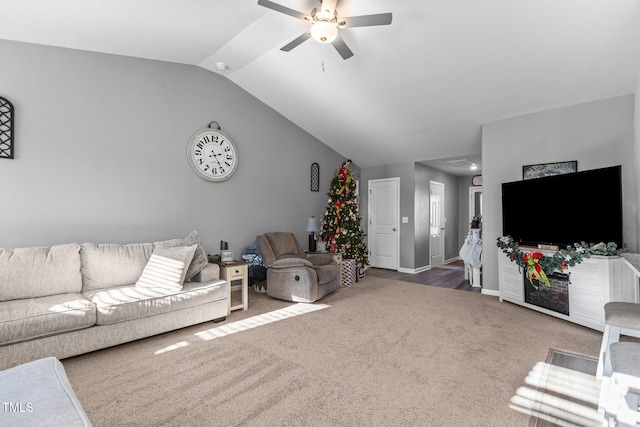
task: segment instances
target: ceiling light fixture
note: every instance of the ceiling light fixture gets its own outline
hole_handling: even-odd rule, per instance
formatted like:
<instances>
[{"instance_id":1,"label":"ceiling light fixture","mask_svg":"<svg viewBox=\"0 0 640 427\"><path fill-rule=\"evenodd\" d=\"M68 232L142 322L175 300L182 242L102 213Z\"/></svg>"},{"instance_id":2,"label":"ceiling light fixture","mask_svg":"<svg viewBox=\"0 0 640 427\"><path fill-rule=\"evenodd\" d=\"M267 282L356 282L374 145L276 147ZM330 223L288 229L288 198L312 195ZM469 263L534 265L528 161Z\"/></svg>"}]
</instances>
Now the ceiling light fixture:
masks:
<instances>
[{"instance_id":1,"label":"ceiling light fixture","mask_svg":"<svg viewBox=\"0 0 640 427\"><path fill-rule=\"evenodd\" d=\"M310 30L311 37L319 43L330 43L334 41L338 35L337 20L337 13L335 10L332 14L330 10L323 10L315 8L312 12L313 23Z\"/></svg>"},{"instance_id":2,"label":"ceiling light fixture","mask_svg":"<svg viewBox=\"0 0 640 427\"><path fill-rule=\"evenodd\" d=\"M343 59L347 59L353 56L353 53L339 34L339 30L357 27L388 25L392 23L392 13L387 13L353 16L338 18L336 7L338 0L320 0L320 5L312 10L310 14L303 13L270 0L257 0L259 5L310 23L310 28L284 46L279 49L287 53L310 38L321 44L331 43Z\"/></svg>"},{"instance_id":3,"label":"ceiling light fixture","mask_svg":"<svg viewBox=\"0 0 640 427\"><path fill-rule=\"evenodd\" d=\"M326 21L321 21L313 24L310 31L312 38L316 41L320 43L331 43L336 39L338 32L336 25L330 22Z\"/></svg>"},{"instance_id":4,"label":"ceiling light fixture","mask_svg":"<svg viewBox=\"0 0 640 427\"><path fill-rule=\"evenodd\" d=\"M474 166L478 166L473 162L468 159L464 159L447 160L446 163L450 165L451 166L463 168L467 168L469 169Z\"/></svg>"}]
</instances>

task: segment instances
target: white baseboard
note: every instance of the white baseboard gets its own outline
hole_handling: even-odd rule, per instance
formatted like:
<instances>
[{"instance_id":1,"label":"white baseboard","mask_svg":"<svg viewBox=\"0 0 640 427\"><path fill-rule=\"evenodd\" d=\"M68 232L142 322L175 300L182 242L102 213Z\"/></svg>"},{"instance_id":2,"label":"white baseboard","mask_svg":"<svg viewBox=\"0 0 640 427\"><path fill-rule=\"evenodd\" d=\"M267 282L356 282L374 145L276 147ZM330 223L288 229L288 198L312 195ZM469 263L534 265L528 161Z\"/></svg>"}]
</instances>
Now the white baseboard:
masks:
<instances>
[{"instance_id":1,"label":"white baseboard","mask_svg":"<svg viewBox=\"0 0 640 427\"><path fill-rule=\"evenodd\" d=\"M415 274L432 269L430 265L429 265L427 266L420 267L416 269L412 269L399 267L397 271L401 273Z\"/></svg>"},{"instance_id":2,"label":"white baseboard","mask_svg":"<svg viewBox=\"0 0 640 427\"><path fill-rule=\"evenodd\" d=\"M415 274L426 271L431 269L431 265L426 265L428 266L424 266L414 269L398 267L397 271L402 273ZM462 259L458 256L444 261L443 265L446 264L460 260Z\"/></svg>"},{"instance_id":3,"label":"white baseboard","mask_svg":"<svg viewBox=\"0 0 640 427\"><path fill-rule=\"evenodd\" d=\"M481 291L482 294L498 297L499 297L499 290L492 290L484 289L484 287Z\"/></svg>"}]
</instances>

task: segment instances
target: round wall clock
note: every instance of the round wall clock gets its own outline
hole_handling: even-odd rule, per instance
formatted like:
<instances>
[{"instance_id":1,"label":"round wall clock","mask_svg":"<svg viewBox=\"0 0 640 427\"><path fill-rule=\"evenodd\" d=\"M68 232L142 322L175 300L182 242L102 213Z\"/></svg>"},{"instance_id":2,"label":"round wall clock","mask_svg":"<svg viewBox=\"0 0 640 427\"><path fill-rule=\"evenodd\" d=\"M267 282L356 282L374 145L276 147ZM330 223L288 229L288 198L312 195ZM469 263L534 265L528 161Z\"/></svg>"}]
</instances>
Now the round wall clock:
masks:
<instances>
[{"instance_id":1,"label":"round wall clock","mask_svg":"<svg viewBox=\"0 0 640 427\"><path fill-rule=\"evenodd\" d=\"M224 181L230 178L236 170L238 165L238 153L235 145L229 136L218 129L207 128L196 132L190 139L187 146L187 155L189 163L194 172L202 178L209 181L216 182Z\"/></svg>"},{"instance_id":2,"label":"round wall clock","mask_svg":"<svg viewBox=\"0 0 640 427\"><path fill-rule=\"evenodd\" d=\"M472 185L475 186L482 186L483 182L482 177L482 175L476 175L472 177Z\"/></svg>"}]
</instances>

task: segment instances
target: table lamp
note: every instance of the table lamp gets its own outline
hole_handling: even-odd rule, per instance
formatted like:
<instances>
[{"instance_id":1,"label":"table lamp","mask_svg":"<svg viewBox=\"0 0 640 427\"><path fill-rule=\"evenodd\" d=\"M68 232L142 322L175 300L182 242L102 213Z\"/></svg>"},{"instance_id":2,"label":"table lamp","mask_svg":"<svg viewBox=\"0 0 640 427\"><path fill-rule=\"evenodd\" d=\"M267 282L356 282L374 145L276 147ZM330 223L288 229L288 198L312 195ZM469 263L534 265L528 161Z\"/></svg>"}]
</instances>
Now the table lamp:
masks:
<instances>
[{"instance_id":1,"label":"table lamp","mask_svg":"<svg viewBox=\"0 0 640 427\"><path fill-rule=\"evenodd\" d=\"M320 231L320 226L319 219L315 218L316 217L312 217L307 219L306 231L311 232L309 236L309 251L316 252L316 244L315 233Z\"/></svg>"}]
</instances>

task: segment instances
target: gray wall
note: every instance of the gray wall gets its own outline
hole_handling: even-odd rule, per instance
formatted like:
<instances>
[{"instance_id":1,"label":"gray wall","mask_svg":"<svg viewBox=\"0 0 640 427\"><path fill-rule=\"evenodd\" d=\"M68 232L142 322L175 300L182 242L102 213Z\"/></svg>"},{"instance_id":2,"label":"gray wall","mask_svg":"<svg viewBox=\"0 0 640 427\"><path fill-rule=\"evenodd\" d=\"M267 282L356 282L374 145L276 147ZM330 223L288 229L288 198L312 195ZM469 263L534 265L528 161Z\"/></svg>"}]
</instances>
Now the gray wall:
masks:
<instances>
[{"instance_id":1,"label":"gray wall","mask_svg":"<svg viewBox=\"0 0 640 427\"><path fill-rule=\"evenodd\" d=\"M368 219L368 180L400 177L400 218L408 216L409 222L400 224L400 255L399 264L400 270L406 270L411 271L423 269L430 266L429 230L429 181L442 182L445 186L445 199L447 220L445 234L445 261L458 257L459 249L459 180L455 177L422 164L411 162L368 168L363 168L361 172L361 215L363 219L363 227L367 233Z\"/></svg>"},{"instance_id":2,"label":"gray wall","mask_svg":"<svg viewBox=\"0 0 640 427\"><path fill-rule=\"evenodd\" d=\"M636 251L640 251L640 184L637 182L640 169L640 96L636 95L635 97L634 112L634 138L635 142L634 147L634 169L636 172L636 201L638 205L637 207L635 219L636 235L636 240L637 244ZM640 71L636 83L636 94L640 94Z\"/></svg>"},{"instance_id":3,"label":"gray wall","mask_svg":"<svg viewBox=\"0 0 640 427\"><path fill-rule=\"evenodd\" d=\"M578 160L578 171L617 165L622 165L623 176L624 230L624 240L631 251L637 251L636 215L637 197L634 158L634 95L626 95L618 97L506 119L484 125L482 142L484 211L483 232L484 247L483 258L483 290L498 292L497 256L496 239L502 234L501 187L502 182L522 180L522 165L563 161ZM594 189L594 212L576 212L576 217L588 215L597 216L597 192L602 189ZM533 212L543 206L536 202L531 208Z\"/></svg>"},{"instance_id":4,"label":"gray wall","mask_svg":"<svg viewBox=\"0 0 640 427\"><path fill-rule=\"evenodd\" d=\"M409 217L409 222L405 224L400 222L400 254L399 265L401 269L415 269L415 258L415 212L414 208L415 204L414 189L415 185L414 162L405 162L407 163L396 164L377 167L365 168L361 169L360 184L360 213L362 217L363 232L368 233L368 181L377 179L392 178L398 177L400 182L399 194L400 202L399 214L400 218L405 217Z\"/></svg>"},{"instance_id":5,"label":"gray wall","mask_svg":"<svg viewBox=\"0 0 640 427\"><path fill-rule=\"evenodd\" d=\"M0 159L0 181L3 185L0 206L0 246L9 248L70 242L144 242L183 236L196 229L208 252L217 252L220 240L227 240L237 256L261 232L280 230L294 231L305 248L307 243L306 218L312 215L320 216L326 208L330 179L344 161L343 157L225 78L199 67L4 41L0 40L0 83L0 94L15 105L15 160ZM194 175L186 160L186 143L194 132L207 126L214 119L236 143L239 151L239 168L231 179L222 183L210 183ZM313 161L320 164L320 192L310 192L310 166Z\"/></svg>"},{"instance_id":6,"label":"gray wall","mask_svg":"<svg viewBox=\"0 0 640 427\"><path fill-rule=\"evenodd\" d=\"M423 266L430 265L429 238L429 197L430 193L429 182L434 181L444 184L445 192L445 214L446 218L445 231L445 261L451 260L458 257L460 248L459 239L459 224L461 216L460 211L461 207L459 203L459 182L458 177L432 168L416 162L416 195L419 191L427 195L426 208L423 212L423 217L422 222L426 227L426 236L427 242L426 249L426 253L421 254L421 259L416 253L416 266Z\"/></svg>"}]
</instances>

